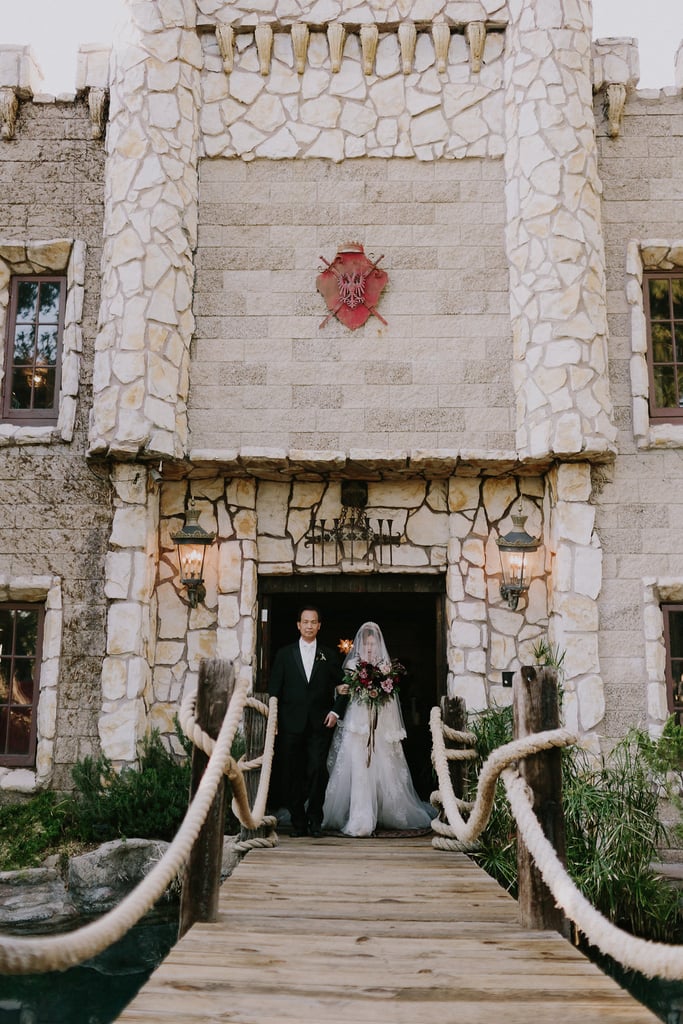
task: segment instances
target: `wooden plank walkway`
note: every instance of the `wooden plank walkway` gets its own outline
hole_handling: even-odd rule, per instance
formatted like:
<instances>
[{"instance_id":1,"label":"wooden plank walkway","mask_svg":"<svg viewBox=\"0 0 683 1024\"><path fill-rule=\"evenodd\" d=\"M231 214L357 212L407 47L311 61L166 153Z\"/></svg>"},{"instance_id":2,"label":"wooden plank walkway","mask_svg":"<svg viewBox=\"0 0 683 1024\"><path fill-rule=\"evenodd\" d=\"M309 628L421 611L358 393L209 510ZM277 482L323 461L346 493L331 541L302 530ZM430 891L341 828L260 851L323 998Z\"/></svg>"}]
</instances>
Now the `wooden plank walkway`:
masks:
<instances>
[{"instance_id":1,"label":"wooden plank walkway","mask_svg":"<svg viewBox=\"0 0 683 1024\"><path fill-rule=\"evenodd\" d=\"M434 851L427 836L411 839L283 839L276 849L251 851L222 887L218 923L195 925L180 941L118 1020L130 1024L179 1024L237 1022L241 1024L489 1024L593 1024L652 1024L659 1019L625 992L556 932L530 932L519 927L516 902L465 855Z\"/></svg>"}]
</instances>

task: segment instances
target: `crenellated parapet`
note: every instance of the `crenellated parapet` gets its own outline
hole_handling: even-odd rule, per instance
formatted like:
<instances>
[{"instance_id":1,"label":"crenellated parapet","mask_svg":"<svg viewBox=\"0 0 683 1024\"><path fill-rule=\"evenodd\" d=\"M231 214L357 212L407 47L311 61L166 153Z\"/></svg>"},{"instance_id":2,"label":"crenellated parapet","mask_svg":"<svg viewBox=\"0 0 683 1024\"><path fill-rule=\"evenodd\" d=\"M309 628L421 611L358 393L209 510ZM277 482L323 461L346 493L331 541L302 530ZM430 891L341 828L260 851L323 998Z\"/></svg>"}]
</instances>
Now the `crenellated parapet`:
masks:
<instances>
[{"instance_id":1,"label":"crenellated parapet","mask_svg":"<svg viewBox=\"0 0 683 1024\"><path fill-rule=\"evenodd\" d=\"M507 221L506 238L510 268L510 299L513 339L513 385L516 398L517 444L520 454L537 455L547 451L562 456L603 452L613 447L616 437L608 385L605 269L592 95L590 0L562 0L551 7L525 0L510 5L513 16L508 28L505 62L506 192Z\"/></svg>"},{"instance_id":2,"label":"crenellated parapet","mask_svg":"<svg viewBox=\"0 0 683 1024\"><path fill-rule=\"evenodd\" d=\"M610 137L615 138L619 135L627 95L636 88L640 75L638 46L636 38L607 38L595 41L593 45L593 88L595 93L603 93L605 112L608 120Z\"/></svg>"},{"instance_id":3,"label":"crenellated parapet","mask_svg":"<svg viewBox=\"0 0 683 1024\"><path fill-rule=\"evenodd\" d=\"M86 94L87 96L92 128L92 138L103 138L107 117L109 94L109 68L111 48L94 44L79 46L77 65L76 84L77 94Z\"/></svg>"},{"instance_id":4,"label":"crenellated parapet","mask_svg":"<svg viewBox=\"0 0 683 1024\"><path fill-rule=\"evenodd\" d=\"M204 153L209 156L281 159L323 158L336 161L358 157L416 157L422 160L479 156L500 158L503 148L502 62L505 20L484 21L414 20L411 16L395 22L357 21L360 12L347 12L340 20L315 23L310 16L293 22L269 22L260 16L256 24L221 23L201 32L206 64L202 78L202 124Z\"/></svg>"},{"instance_id":5,"label":"crenellated parapet","mask_svg":"<svg viewBox=\"0 0 683 1024\"><path fill-rule=\"evenodd\" d=\"M42 74L35 59L33 52L29 46L11 45L0 45L0 135L3 140L10 140L14 137L19 101L29 99L39 91Z\"/></svg>"}]
</instances>

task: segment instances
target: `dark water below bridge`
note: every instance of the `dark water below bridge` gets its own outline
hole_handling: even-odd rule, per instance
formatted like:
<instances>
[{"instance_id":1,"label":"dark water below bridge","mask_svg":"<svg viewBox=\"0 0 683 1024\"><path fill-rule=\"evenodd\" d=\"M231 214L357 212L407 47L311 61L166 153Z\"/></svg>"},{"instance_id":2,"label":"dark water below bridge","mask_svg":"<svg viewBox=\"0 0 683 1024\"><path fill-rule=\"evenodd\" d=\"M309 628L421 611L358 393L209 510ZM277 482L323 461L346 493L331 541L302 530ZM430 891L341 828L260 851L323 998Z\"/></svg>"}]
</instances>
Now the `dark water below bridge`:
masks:
<instances>
[{"instance_id":1,"label":"dark water below bridge","mask_svg":"<svg viewBox=\"0 0 683 1024\"><path fill-rule=\"evenodd\" d=\"M150 914L117 943L94 958L66 971L34 975L0 977L0 1024L112 1024L176 942L178 927L178 908L168 909Z\"/></svg>"}]
</instances>

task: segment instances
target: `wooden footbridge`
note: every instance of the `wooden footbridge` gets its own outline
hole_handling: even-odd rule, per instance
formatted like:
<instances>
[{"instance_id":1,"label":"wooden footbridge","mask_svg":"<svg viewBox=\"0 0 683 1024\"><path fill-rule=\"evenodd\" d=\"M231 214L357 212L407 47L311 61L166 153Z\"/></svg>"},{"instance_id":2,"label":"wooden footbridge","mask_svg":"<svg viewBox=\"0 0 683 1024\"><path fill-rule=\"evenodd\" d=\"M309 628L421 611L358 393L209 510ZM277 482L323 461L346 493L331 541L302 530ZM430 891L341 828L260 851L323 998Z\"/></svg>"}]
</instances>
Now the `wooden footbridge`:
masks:
<instances>
[{"instance_id":1,"label":"wooden footbridge","mask_svg":"<svg viewBox=\"0 0 683 1024\"><path fill-rule=\"evenodd\" d=\"M465 854L433 850L429 837L372 839L291 839L285 836L277 848L251 850L221 888L217 921L193 925L118 1020L124 1024L224 1024L299 1024L493 1024L503 1019L508 1024L592 1024L652 1024L658 1020L556 932L522 929L516 902Z\"/></svg>"}]
</instances>

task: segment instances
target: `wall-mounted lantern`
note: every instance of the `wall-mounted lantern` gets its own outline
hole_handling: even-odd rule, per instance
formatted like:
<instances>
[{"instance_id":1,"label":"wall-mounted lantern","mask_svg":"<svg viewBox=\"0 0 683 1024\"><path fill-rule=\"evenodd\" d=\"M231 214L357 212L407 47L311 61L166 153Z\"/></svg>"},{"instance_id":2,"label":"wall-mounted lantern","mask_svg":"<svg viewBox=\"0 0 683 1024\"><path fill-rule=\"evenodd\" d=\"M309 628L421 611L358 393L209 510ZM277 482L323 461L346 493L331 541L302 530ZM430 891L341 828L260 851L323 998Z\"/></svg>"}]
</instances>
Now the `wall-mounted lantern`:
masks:
<instances>
[{"instance_id":1,"label":"wall-mounted lantern","mask_svg":"<svg viewBox=\"0 0 683 1024\"><path fill-rule=\"evenodd\" d=\"M207 547L214 541L215 535L204 530L198 523L199 513L192 498L186 513L185 523L182 529L170 536L177 548L181 584L187 589L190 606L194 608L206 598L206 592L203 579L204 561Z\"/></svg>"},{"instance_id":2,"label":"wall-mounted lantern","mask_svg":"<svg viewBox=\"0 0 683 1024\"><path fill-rule=\"evenodd\" d=\"M539 548L541 541L529 535L524 528L527 516L523 515L520 501L518 513L512 515L514 529L497 539L502 571L502 579L500 587L501 596L513 611L517 608L520 595L529 590L530 580L528 570L528 556Z\"/></svg>"}]
</instances>

